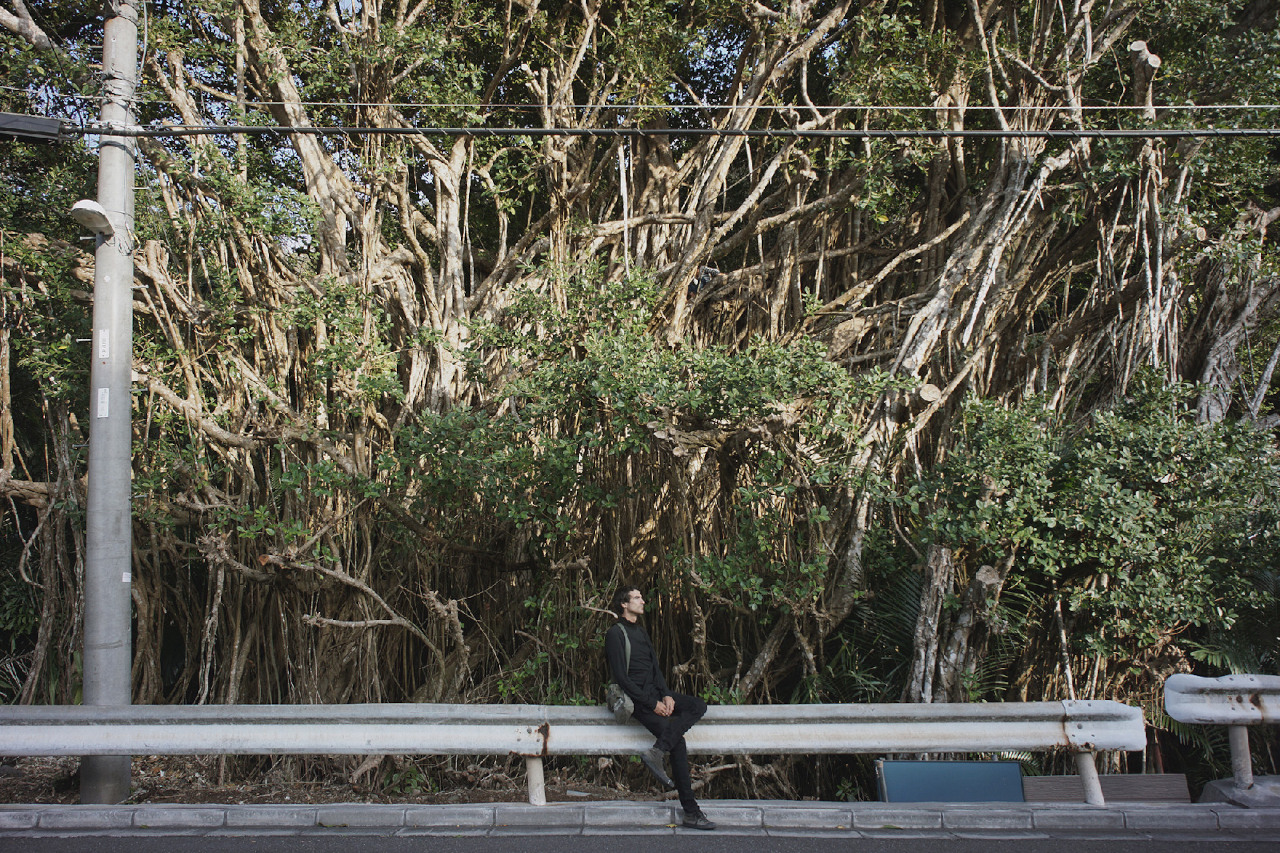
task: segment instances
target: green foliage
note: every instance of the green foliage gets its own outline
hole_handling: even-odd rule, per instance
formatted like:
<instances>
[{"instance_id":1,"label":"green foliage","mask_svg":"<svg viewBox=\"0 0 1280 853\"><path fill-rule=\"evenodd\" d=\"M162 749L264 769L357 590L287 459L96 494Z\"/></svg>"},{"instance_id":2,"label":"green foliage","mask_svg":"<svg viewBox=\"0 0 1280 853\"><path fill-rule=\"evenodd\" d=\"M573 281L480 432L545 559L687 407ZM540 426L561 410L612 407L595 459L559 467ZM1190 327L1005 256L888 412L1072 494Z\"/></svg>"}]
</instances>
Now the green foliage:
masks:
<instances>
[{"instance_id":1,"label":"green foliage","mask_svg":"<svg viewBox=\"0 0 1280 853\"><path fill-rule=\"evenodd\" d=\"M505 702L544 703L579 705L599 704L601 693L600 684L590 674L603 671L603 633L585 639L581 626L591 615L580 608L561 605L563 598L557 584L551 583L523 602L528 636L537 635L538 647L525 657L504 667L496 678L496 690ZM575 626L569 630L563 629L566 624Z\"/></svg>"},{"instance_id":2,"label":"green foliage","mask_svg":"<svg viewBox=\"0 0 1280 853\"><path fill-rule=\"evenodd\" d=\"M847 490L860 482L858 437L868 402L896 383L876 372L855 379L825 359L825 348L803 338L790 345L753 340L740 348L669 346L649 331L659 293L647 276L616 280L588 271L545 271L554 288L519 291L500 323L474 323L465 351L474 379L490 383L495 403L488 409L458 407L437 413L424 412L395 435L394 450L380 457L376 481L442 537L493 549L513 537L522 544L519 558L544 567L556 554L573 553L597 533L594 522L640 490L650 494L667 473L666 460L703 452L722 470L723 493L717 498L724 536L707 547L674 550L668 557L694 587L716 600L728 600L766 625L783 612L809 613L816 610L829 582L833 517ZM587 613L569 618L550 579L527 596L524 629L539 644L503 668L493 684L505 701L590 701L590 672L600 653L563 625L580 623ZM503 374L491 365L520 364L520 371ZM629 482L616 477L619 469L632 471Z\"/></svg>"},{"instance_id":3,"label":"green foliage","mask_svg":"<svg viewBox=\"0 0 1280 853\"><path fill-rule=\"evenodd\" d=\"M1258 588L1251 591L1262 603L1240 613L1237 621L1230 625L1211 625L1204 634L1184 641L1193 659L1203 663L1214 673L1280 673L1280 634L1275 627L1280 624L1280 574L1264 566L1250 576Z\"/></svg>"},{"instance_id":4,"label":"green foliage","mask_svg":"<svg viewBox=\"0 0 1280 853\"><path fill-rule=\"evenodd\" d=\"M1220 625L1229 628L1242 613L1268 603L1256 585L1256 573L1270 564L1265 554L1276 537L1274 491L1279 471L1271 437L1240 425L1196 426L1184 407L1186 388L1161 389L1148 382L1118 411L1099 416L1086 441L1076 441L1064 462L1074 472L1088 472L1060 507L1068 540L1063 570L1097 576L1100 582L1091 588L1078 584L1071 605L1110 623L1107 630L1150 644L1166 632Z\"/></svg>"},{"instance_id":5,"label":"green foliage","mask_svg":"<svg viewBox=\"0 0 1280 853\"><path fill-rule=\"evenodd\" d=\"M1191 389L1144 375L1131 388L1131 396L1120 405L1073 429L1033 404L1016 410L977 400L965 407L963 438L944 465L912 491L922 512L926 539L955 548L959 559L972 568L1016 555L1015 571L1030 588L1061 587L1077 622L1077 638L1091 650L1106 655L1130 654L1182 634L1185 641L1231 627L1241 617L1275 606L1274 592L1259 582L1270 569L1268 553L1277 534L1275 494L1280 471L1271 437L1242 424L1197 425L1187 403Z\"/></svg>"},{"instance_id":6,"label":"green foliage","mask_svg":"<svg viewBox=\"0 0 1280 853\"><path fill-rule=\"evenodd\" d=\"M884 13L879 10L862 10L855 15L844 30L837 48L821 55L830 79L831 97L843 103L862 105L910 106L927 104L934 99L936 83L966 64L976 71L977 55L967 56L945 31L928 31L920 27L909 15ZM876 110L876 122L889 120L898 128L929 126L933 119L932 113L918 110L890 110Z\"/></svg>"},{"instance_id":7,"label":"green foliage","mask_svg":"<svg viewBox=\"0 0 1280 853\"><path fill-rule=\"evenodd\" d=\"M73 240L78 236L78 228L65 214L78 199L93 196L94 158L82 143L38 144L5 140L0 146L0 220L6 228L18 232L40 232Z\"/></svg>"},{"instance_id":8,"label":"green foliage","mask_svg":"<svg viewBox=\"0 0 1280 853\"><path fill-rule=\"evenodd\" d=\"M308 364L313 381L322 387L331 385L338 393L331 395L330 404L340 411L357 414L367 405L403 398L403 390L397 372L397 361L391 350L390 319L381 306L369 304L368 295L355 283L337 279L327 279L319 296L309 290L299 291L291 308L292 324L315 334Z\"/></svg>"},{"instance_id":9,"label":"green foliage","mask_svg":"<svg viewBox=\"0 0 1280 853\"><path fill-rule=\"evenodd\" d=\"M1051 489L1049 471L1058 458L1048 424L1039 420L1033 408L1008 409L989 401L972 400L966 407L961 441L934 479L912 488L907 494L914 499L923 494L937 507L926 520L927 541L943 544L963 543L975 560L995 563L1007 557L1012 550L1026 544L1037 546L1033 526L1048 502Z\"/></svg>"},{"instance_id":10,"label":"green foliage","mask_svg":"<svg viewBox=\"0 0 1280 853\"><path fill-rule=\"evenodd\" d=\"M71 275L74 260L71 252L39 240L23 241L6 231L3 236L6 257L25 278L12 287L9 281L0 282L4 320L19 333L11 337L12 359L17 368L12 378L15 415L28 418L41 410L40 398L76 402L85 400L88 371L88 349L82 340L89 338L90 310L75 294L85 286ZM39 282L39 287L27 286L26 281Z\"/></svg>"},{"instance_id":11,"label":"green foliage","mask_svg":"<svg viewBox=\"0 0 1280 853\"><path fill-rule=\"evenodd\" d=\"M488 326L476 329L476 352L507 346L530 366L504 389L511 411L496 420L456 411L430 420L405 439L427 461L426 493L441 496L477 493L496 503L496 513L518 524L537 520L550 536L569 534L575 526L558 514L572 497L607 507L620 496L603 485L609 457L655 451L654 437L697 431L741 478L729 497L731 535L717 552L685 555L677 558L701 587L753 611L811 611L825 588L829 555L822 541L832 501L855 476L859 408L894 382L874 371L856 379L826 360L824 348L805 338L789 346L757 340L734 352L722 346L668 348L647 332L656 292L649 280L600 281L591 273L562 278L563 303L527 291L511 307L508 325L533 331L518 335L504 327Z\"/></svg>"},{"instance_id":12,"label":"green foliage","mask_svg":"<svg viewBox=\"0 0 1280 853\"><path fill-rule=\"evenodd\" d=\"M413 762L397 763L396 768L389 772L383 779L382 784L384 793L396 796L414 796L427 792L436 791L435 781Z\"/></svg>"},{"instance_id":13,"label":"green foliage","mask_svg":"<svg viewBox=\"0 0 1280 853\"><path fill-rule=\"evenodd\" d=\"M1275 121L1273 111L1263 108L1213 109L1216 105L1271 105L1280 100L1280 72L1272 59L1280 48L1280 31L1254 17L1250 25L1241 25L1251 18L1246 4L1217 2L1213 0L1143 3L1139 10L1138 31L1162 61L1153 88L1160 126L1196 128L1267 127ZM1274 144L1267 139L1208 139L1191 160L1184 159L1187 146L1170 147L1170 164L1188 168L1187 210L1193 212L1193 226L1204 226L1214 234L1230 233L1243 210L1255 204L1267 210L1276 204ZM1139 166L1126 145L1099 146L1102 157L1095 179L1130 173ZM1124 75L1094 75L1089 96L1104 102L1123 103L1129 81ZM1125 126L1140 127L1147 121L1134 114L1120 120Z\"/></svg>"},{"instance_id":14,"label":"green foliage","mask_svg":"<svg viewBox=\"0 0 1280 853\"><path fill-rule=\"evenodd\" d=\"M34 586L21 578L16 570L18 555L5 548L5 553L1 554L6 569L0 576L0 704L10 704L15 700L25 681L30 650L34 647L40 619L40 603Z\"/></svg>"},{"instance_id":15,"label":"green foliage","mask_svg":"<svg viewBox=\"0 0 1280 853\"><path fill-rule=\"evenodd\" d=\"M665 347L646 330L657 294L651 280L601 281L591 272L562 279L563 303L528 290L516 298L503 325L476 325L470 349L475 370L495 349L527 364L523 372L500 389L508 404L500 417L462 409L424 417L398 441L423 463L416 480L435 501L462 500L479 493L501 516L518 523L535 520L563 536L573 524L557 516L567 500L577 496L606 506L617 499L603 474L610 458L654 451L653 433L663 424L722 433L753 427L794 407L803 412L792 432L813 445L808 455L789 457L755 445L743 448L763 482L739 492L740 502L749 506L787 499L801 490L791 482L798 477L821 485L836 482L849 473L856 408L889 380L878 376L858 384L825 359L819 345L805 340L789 347L760 341L734 353L723 347ZM776 534L782 521L748 522L741 535L759 546ZM826 517L816 508L806 518L818 524Z\"/></svg>"},{"instance_id":16,"label":"green foliage","mask_svg":"<svg viewBox=\"0 0 1280 853\"><path fill-rule=\"evenodd\" d=\"M13 564L15 570L7 573L0 588L0 644L4 647L0 652L12 654L26 641L33 637L38 627L39 619L38 601L32 585L17 575L16 560Z\"/></svg>"},{"instance_id":17,"label":"green foliage","mask_svg":"<svg viewBox=\"0 0 1280 853\"><path fill-rule=\"evenodd\" d=\"M763 500L760 491L745 486L737 492L737 534L727 541L723 553L688 557L683 560L690 574L702 588L753 612L762 611L762 624L770 624L774 613L806 612L814 609L825 590L829 556L822 548L810 549L808 540L829 516L825 506L814 507L806 519L788 519L787 504L781 501ZM794 553L787 556L788 544L796 546Z\"/></svg>"}]
</instances>

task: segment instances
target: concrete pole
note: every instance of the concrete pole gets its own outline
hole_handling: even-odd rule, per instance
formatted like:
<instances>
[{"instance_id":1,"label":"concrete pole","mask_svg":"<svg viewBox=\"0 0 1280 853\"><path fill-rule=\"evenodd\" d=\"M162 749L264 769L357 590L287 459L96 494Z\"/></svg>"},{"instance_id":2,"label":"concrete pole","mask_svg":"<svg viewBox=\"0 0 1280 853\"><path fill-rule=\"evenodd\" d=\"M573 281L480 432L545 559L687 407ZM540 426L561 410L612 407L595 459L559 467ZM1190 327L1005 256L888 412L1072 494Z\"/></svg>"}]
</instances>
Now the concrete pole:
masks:
<instances>
[{"instance_id":1,"label":"concrete pole","mask_svg":"<svg viewBox=\"0 0 1280 853\"><path fill-rule=\"evenodd\" d=\"M101 135L98 202L106 211L114 233L99 237L96 250L90 388L90 429L86 539L83 698L84 705L131 705L131 378L135 152L133 139ZM132 104L137 78L137 0L107 0L103 58L105 93L102 124L121 128L133 124ZM130 796L130 756L85 756L81 765L81 802L88 804L115 804Z\"/></svg>"},{"instance_id":2,"label":"concrete pole","mask_svg":"<svg viewBox=\"0 0 1280 853\"><path fill-rule=\"evenodd\" d=\"M1100 806L1105 805L1105 799L1095 761L1095 756L1093 752L1081 751L1076 753L1077 770L1082 783L1086 804Z\"/></svg>"},{"instance_id":3,"label":"concrete pole","mask_svg":"<svg viewBox=\"0 0 1280 853\"><path fill-rule=\"evenodd\" d=\"M1252 788L1254 783L1249 742L1248 727L1244 725L1233 725L1228 727L1229 741L1232 763L1234 783L1237 789L1246 790Z\"/></svg>"},{"instance_id":4,"label":"concrete pole","mask_svg":"<svg viewBox=\"0 0 1280 853\"><path fill-rule=\"evenodd\" d=\"M545 778L542 758L538 756L526 756L526 767L528 786L528 797L531 805L540 806L546 806Z\"/></svg>"}]
</instances>

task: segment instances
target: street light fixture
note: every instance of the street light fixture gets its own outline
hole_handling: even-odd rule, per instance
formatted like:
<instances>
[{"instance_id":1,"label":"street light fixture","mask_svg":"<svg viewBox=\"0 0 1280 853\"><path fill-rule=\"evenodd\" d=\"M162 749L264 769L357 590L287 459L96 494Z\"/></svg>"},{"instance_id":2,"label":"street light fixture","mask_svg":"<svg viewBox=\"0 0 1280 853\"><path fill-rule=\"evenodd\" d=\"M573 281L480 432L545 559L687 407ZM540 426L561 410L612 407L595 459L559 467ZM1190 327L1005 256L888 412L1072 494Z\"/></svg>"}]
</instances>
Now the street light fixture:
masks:
<instances>
[{"instance_id":1,"label":"street light fixture","mask_svg":"<svg viewBox=\"0 0 1280 853\"><path fill-rule=\"evenodd\" d=\"M112 237L114 230L106 212L99 202L91 200L80 200L73 205L70 212L72 217L85 228L98 236L105 238Z\"/></svg>"}]
</instances>

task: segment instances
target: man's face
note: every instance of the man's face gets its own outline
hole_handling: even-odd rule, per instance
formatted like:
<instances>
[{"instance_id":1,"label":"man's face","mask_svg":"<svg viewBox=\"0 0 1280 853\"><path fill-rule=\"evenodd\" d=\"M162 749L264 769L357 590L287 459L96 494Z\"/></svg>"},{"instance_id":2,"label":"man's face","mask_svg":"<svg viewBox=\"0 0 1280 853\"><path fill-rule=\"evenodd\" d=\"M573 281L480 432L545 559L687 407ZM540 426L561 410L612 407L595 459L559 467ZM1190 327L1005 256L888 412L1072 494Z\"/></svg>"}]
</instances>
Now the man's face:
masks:
<instances>
[{"instance_id":1,"label":"man's face","mask_svg":"<svg viewBox=\"0 0 1280 853\"><path fill-rule=\"evenodd\" d=\"M633 590L623 606L623 614L634 617L643 616L645 604L641 591Z\"/></svg>"}]
</instances>

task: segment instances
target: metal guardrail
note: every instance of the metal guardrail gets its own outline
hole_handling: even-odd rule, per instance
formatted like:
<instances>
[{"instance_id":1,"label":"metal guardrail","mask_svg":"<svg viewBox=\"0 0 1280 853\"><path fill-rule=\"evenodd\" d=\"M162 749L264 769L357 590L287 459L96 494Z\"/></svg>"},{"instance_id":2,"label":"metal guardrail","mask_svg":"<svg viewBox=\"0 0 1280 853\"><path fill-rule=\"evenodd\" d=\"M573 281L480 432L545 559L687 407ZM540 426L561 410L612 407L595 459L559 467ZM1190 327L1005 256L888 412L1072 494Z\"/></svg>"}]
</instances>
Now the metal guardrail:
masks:
<instances>
[{"instance_id":1,"label":"metal guardrail","mask_svg":"<svg viewBox=\"0 0 1280 853\"><path fill-rule=\"evenodd\" d=\"M1165 684L1165 709L1171 718L1183 723L1228 726L1234 783L1241 790L1252 788L1254 783L1247 727L1253 725L1280 723L1280 677L1246 674L1209 678L1185 674L1176 674L1167 678Z\"/></svg>"},{"instance_id":2,"label":"metal guardrail","mask_svg":"<svg viewBox=\"0 0 1280 853\"><path fill-rule=\"evenodd\" d=\"M653 737L638 724L619 725L603 706L359 704L353 705L57 706L0 706L0 755L294 754L514 754L526 758L531 803L545 804L542 758L555 755L632 754L651 745ZM1104 803L1093 757L1097 750L1140 750L1146 744L1141 710L1111 701L1030 703L714 706L687 737L690 752L700 754L929 753L1074 750L1088 803Z\"/></svg>"}]
</instances>

